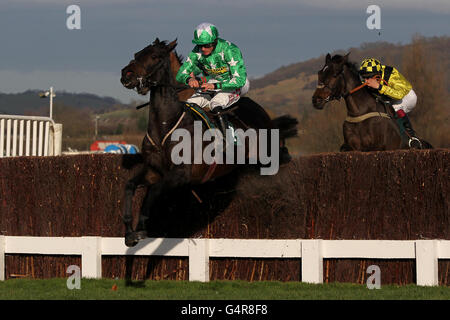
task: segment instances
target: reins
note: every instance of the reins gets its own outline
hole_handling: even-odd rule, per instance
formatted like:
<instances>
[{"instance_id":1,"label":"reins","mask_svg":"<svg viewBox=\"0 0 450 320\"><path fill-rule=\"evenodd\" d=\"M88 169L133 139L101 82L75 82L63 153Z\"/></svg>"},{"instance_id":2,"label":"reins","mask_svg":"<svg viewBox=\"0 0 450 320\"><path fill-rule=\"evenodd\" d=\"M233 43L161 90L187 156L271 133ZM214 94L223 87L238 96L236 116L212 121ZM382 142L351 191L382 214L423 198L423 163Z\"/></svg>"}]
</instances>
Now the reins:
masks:
<instances>
[{"instance_id":1,"label":"reins","mask_svg":"<svg viewBox=\"0 0 450 320\"><path fill-rule=\"evenodd\" d=\"M186 111L183 111L182 115L181 115L176 123L172 128L164 137L159 147L151 137L147 130L146 136L147 138L153 146L159 150L161 150L165 143L165 142L170 135L174 132L181 122L184 117L186 113Z\"/></svg>"},{"instance_id":2,"label":"reins","mask_svg":"<svg viewBox=\"0 0 450 320\"><path fill-rule=\"evenodd\" d=\"M147 82L150 84L149 88L164 87L170 87L174 88L176 92L183 91L183 90L192 89L188 86L184 85L173 85L169 83L158 83L154 81L152 82ZM137 111L138 110L149 105L150 103L151 102L147 102L136 107Z\"/></svg>"},{"instance_id":3,"label":"reins","mask_svg":"<svg viewBox=\"0 0 450 320\"><path fill-rule=\"evenodd\" d=\"M354 123L358 123L370 118L375 117L381 117L389 119L391 119L391 118L387 113L377 112L371 112L358 116L355 117L351 116L347 116L345 120L347 122ZM338 97L336 98L340 99L341 97L346 98L361 89L368 85L367 82L366 82L346 92ZM382 79L380 75L377 75L372 78L380 82L382 81L386 86L388 84L386 80ZM327 99L329 100L331 98L331 94ZM342 77L342 72L338 75Z\"/></svg>"},{"instance_id":4,"label":"reins","mask_svg":"<svg viewBox=\"0 0 450 320\"><path fill-rule=\"evenodd\" d=\"M367 86L367 84L366 82L361 85L351 90L346 94L343 95L350 95L361 89L366 86ZM377 75L372 78L378 81L383 81L385 85L388 85L387 81L381 78L381 76Z\"/></svg>"},{"instance_id":5,"label":"reins","mask_svg":"<svg viewBox=\"0 0 450 320\"><path fill-rule=\"evenodd\" d=\"M187 85L182 86L178 85L174 85L170 83L161 83L154 81L149 80L149 78L165 64L166 60L162 60L157 63L154 67L153 71L149 74L145 76L145 83L149 85L149 88L164 87L171 87L175 89L180 91L189 88ZM187 111L183 111L183 112L176 123L171 129L164 137L159 145L155 143L155 142L151 137L147 130L146 137L152 145L154 147L160 152L161 152L164 145L168 137L174 132L181 122L185 115ZM146 106L150 105L150 101L136 107L136 109L140 109ZM140 79L140 83L142 86L142 82Z\"/></svg>"}]
</instances>

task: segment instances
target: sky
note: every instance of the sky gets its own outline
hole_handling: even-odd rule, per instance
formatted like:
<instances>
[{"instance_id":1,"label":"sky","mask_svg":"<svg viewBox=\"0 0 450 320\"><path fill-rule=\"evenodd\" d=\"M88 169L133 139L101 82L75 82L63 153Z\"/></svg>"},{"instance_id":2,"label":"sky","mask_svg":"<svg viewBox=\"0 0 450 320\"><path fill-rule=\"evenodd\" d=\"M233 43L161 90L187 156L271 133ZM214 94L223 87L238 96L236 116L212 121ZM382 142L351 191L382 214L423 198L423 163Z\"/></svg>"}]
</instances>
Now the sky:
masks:
<instances>
[{"instance_id":1,"label":"sky","mask_svg":"<svg viewBox=\"0 0 450 320\"><path fill-rule=\"evenodd\" d=\"M146 98L120 85L120 71L132 59L133 54L158 38L162 40L178 40L177 52L186 57L193 47L192 40L195 27L202 22L210 22L217 26L221 37L234 43L241 49L250 79L260 77L283 66L307 60L335 50L356 47L366 42L383 41L406 44L410 42L414 34L426 36L450 36L450 0L393 0L389 1L337 0L156 0L0 0L0 93L16 93L31 89L45 90L52 86L58 91L93 93L102 96L111 96L125 103ZM68 29L67 20L71 20L72 12L65 12L70 5L77 5L80 9L80 29ZM380 29L369 29L367 24L374 12L367 12L368 5L377 5L380 9Z\"/></svg>"}]
</instances>

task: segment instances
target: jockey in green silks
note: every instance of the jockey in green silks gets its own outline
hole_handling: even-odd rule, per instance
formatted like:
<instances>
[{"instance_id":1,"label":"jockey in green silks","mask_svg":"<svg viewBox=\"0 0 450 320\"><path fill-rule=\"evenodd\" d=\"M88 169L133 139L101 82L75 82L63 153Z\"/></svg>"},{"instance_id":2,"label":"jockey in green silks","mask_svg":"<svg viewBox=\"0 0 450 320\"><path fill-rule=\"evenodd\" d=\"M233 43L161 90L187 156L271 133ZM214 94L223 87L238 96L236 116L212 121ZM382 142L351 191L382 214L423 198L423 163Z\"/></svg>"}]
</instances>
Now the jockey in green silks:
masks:
<instances>
[{"instance_id":1,"label":"jockey in green silks","mask_svg":"<svg viewBox=\"0 0 450 320\"><path fill-rule=\"evenodd\" d=\"M202 89L195 93L186 101L189 103L194 103L203 108L210 109L217 117L222 128L222 131L225 135L226 125L226 121L222 111L238 101L240 97L248 92L249 86L246 69L240 49L234 44L219 37L219 33L217 27L210 23L202 23L196 27L194 34L194 39L191 41L196 45L190 53L178 72L176 78L178 82L188 85L193 88L197 88Z\"/></svg>"}]
</instances>

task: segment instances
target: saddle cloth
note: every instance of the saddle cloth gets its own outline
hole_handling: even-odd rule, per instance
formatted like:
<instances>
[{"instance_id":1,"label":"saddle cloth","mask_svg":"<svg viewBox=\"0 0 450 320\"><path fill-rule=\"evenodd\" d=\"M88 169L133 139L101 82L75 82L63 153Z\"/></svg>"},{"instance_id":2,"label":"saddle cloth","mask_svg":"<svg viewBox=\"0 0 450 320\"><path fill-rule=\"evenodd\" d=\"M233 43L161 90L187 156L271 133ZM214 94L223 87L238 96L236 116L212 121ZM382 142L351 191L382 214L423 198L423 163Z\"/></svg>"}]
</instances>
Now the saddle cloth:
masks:
<instances>
[{"instance_id":1,"label":"saddle cloth","mask_svg":"<svg viewBox=\"0 0 450 320\"><path fill-rule=\"evenodd\" d=\"M216 127L214 123L202 108L195 104L187 103L186 101L185 105L188 111L192 112L195 118L201 121L210 129L212 129Z\"/></svg>"}]
</instances>

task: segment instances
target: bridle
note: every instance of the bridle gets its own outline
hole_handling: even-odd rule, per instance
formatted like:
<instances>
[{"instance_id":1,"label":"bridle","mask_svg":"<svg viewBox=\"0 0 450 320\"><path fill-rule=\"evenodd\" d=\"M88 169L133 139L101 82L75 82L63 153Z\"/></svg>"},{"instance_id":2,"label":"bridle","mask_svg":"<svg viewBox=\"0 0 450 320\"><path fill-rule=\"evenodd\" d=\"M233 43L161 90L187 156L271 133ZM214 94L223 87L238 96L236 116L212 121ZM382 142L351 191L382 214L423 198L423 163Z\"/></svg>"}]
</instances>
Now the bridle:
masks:
<instances>
[{"instance_id":1,"label":"bridle","mask_svg":"<svg viewBox=\"0 0 450 320\"><path fill-rule=\"evenodd\" d=\"M330 91L330 93L327 98L323 99L326 103L330 101L331 100L339 100L342 98L346 98L364 87L368 85L367 84L366 82L350 90L350 91L346 90L346 82L344 78L343 77L343 73L344 69L342 67L342 69L339 73L334 75L335 83L339 81L337 79L341 77L344 81L343 80L344 86L344 90L345 90L342 94L342 89L340 94L338 96L336 93L337 89L337 85L333 88L330 87L329 84L326 84L319 82L317 86L317 89L321 89L326 88ZM379 81L383 81L387 86L387 82L378 75L374 75L376 76L372 77Z\"/></svg>"},{"instance_id":2,"label":"bridle","mask_svg":"<svg viewBox=\"0 0 450 320\"><path fill-rule=\"evenodd\" d=\"M150 89L158 87L171 87L177 90L183 90L190 87L186 86L175 85L171 83L165 83L159 82L155 80L151 80L151 77L164 66L166 66L167 61L171 62L167 59L162 58L157 64L144 68L147 72L151 66L152 71L145 76L135 78L139 81L139 88L146 88ZM147 130L146 137L151 144L157 151L159 153L161 153L165 143L168 138L174 131L179 125L186 114L184 109L181 115L175 124L164 137L159 144L155 142ZM151 104L148 102L136 107L136 110ZM132 59L132 63L140 63L137 61ZM135 86L136 90L139 89Z\"/></svg>"},{"instance_id":3,"label":"bridle","mask_svg":"<svg viewBox=\"0 0 450 320\"><path fill-rule=\"evenodd\" d=\"M316 88L319 89L327 88L330 92L330 94L324 99L322 100L326 103L332 100L339 100L342 98L342 94L337 95L337 86L334 86L332 89L329 85L329 84L331 81L327 84L320 82L319 81ZM344 72L342 70L341 72L333 77L334 78L334 82L337 83L339 77L343 77L342 73Z\"/></svg>"},{"instance_id":4,"label":"bridle","mask_svg":"<svg viewBox=\"0 0 450 320\"><path fill-rule=\"evenodd\" d=\"M336 93L337 89L337 85L333 88L330 87L329 84L319 83L317 87L318 89L327 88L330 92L329 96L324 99L325 103L331 100L339 100L343 98L351 97L351 95L366 86L367 86L367 82L364 83L354 88L349 91L347 89L347 84L343 75L344 68L338 73L334 75L334 82L336 83L338 80L338 78L342 78L344 85L343 89L339 95ZM345 121L352 123L358 123L372 117L381 117L391 119L387 112L369 112L359 116L352 116L348 115ZM387 86L387 82L378 75L376 75L373 77L379 81L383 81Z\"/></svg>"},{"instance_id":5,"label":"bridle","mask_svg":"<svg viewBox=\"0 0 450 320\"><path fill-rule=\"evenodd\" d=\"M162 67L164 63L164 59L161 59L160 61L153 66L152 67L152 71L148 74L144 76L137 76L136 79L139 83L132 89L138 92L143 89L149 89L157 85L157 81L152 81L151 82L150 77ZM141 66L143 65L139 62L134 59L130 61L129 65L136 64L140 64ZM127 74L133 74L130 70ZM150 68L144 68L146 71Z\"/></svg>"},{"instance_id":6,"label":"bridle","mask_svg":"<svg viewBox=\"0 0 450 320\"><path fill-rule=\"evenodd\" d=\"M154 80L151 80L151 77L165 65L167 59L161 59L159 62L152 66L146 67L148 68L142 68L147 71L151 67L152 71L145 76L135 77L139 84L132 89L139 91L139 89L150 89L158 87L170 87L174 88L178 92L190 88L190 87L186 85L182 85L174 84L167 82L166 83ZM130 63L138 64L139 62L133 59Z\"/></svg>"}]
</instances>

